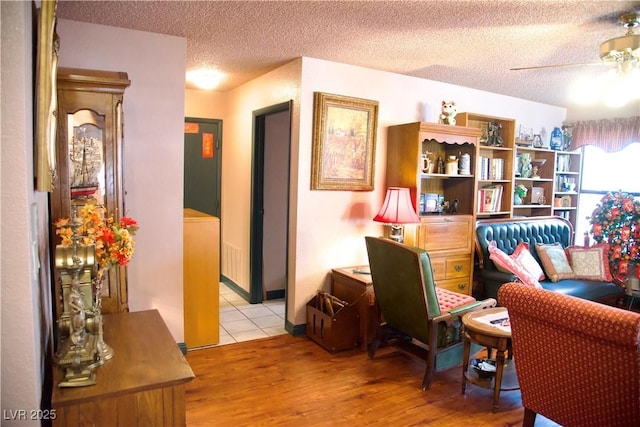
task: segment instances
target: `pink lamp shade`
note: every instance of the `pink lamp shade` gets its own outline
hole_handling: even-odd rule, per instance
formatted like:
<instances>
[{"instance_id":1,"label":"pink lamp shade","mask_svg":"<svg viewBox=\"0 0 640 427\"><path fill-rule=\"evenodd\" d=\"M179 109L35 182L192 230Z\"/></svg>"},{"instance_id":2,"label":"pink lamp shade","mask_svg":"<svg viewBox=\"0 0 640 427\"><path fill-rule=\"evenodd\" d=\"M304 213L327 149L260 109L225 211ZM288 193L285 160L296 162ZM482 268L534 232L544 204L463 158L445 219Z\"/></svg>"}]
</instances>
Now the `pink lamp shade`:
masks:
<instances>
[{"instance_id":1,"label":"pink lamp shade","mask_svg":"<svg viewBox=\"0 0 640 427\"><path fill-rule=\"evenodd\" d=\"M373 220L379 222L395 225L398 224L419 223L420 219L413 208L410 197L410 193L408 188L393 187L389 187L383 204L380 210Z\"/></svg>"}]
</instances>

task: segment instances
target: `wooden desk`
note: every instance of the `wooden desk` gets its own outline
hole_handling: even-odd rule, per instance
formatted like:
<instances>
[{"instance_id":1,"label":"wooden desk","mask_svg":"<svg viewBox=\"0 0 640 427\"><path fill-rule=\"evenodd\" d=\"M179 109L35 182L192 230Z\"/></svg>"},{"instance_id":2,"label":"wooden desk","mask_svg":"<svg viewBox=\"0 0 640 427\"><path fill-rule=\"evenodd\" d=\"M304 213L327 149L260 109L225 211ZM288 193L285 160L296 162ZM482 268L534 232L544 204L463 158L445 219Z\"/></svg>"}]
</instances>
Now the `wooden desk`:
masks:
<instances>
[{"instance_id":1,"label":"wooden desk","mask_svg":"<svg viewBox=\"0 0 640 427\"><path fill-rule=\"evenodd\" d=\"M52 407L56 412L55 426L161 426L186 426L185 407L185 384L194 378L194 374L157 310L104 315L104 341L114 349L114 357L96 370L96 385L76 388L61 388L57 386L63 378L63 369L54 366L53 378Z\"/></svg>"},{"instance_id":2,"label":"wooden desk","mask_svg":"<svg viewBox=\"0 0 640 427\"><path fill-rule=\"evenodd\" d=\"M359 315L359 343L361 350L366 351L368 345L372 342L375 337L376 329L378 325L378 311L375 302L375 295L373 289L372 279L370 274L356 273L353 271L368 270L369 266L359 266L355 267L341 268L332 270L332 295L344 301L351 303L356 303L356 308Z\"/></svg>"}]
</instances>

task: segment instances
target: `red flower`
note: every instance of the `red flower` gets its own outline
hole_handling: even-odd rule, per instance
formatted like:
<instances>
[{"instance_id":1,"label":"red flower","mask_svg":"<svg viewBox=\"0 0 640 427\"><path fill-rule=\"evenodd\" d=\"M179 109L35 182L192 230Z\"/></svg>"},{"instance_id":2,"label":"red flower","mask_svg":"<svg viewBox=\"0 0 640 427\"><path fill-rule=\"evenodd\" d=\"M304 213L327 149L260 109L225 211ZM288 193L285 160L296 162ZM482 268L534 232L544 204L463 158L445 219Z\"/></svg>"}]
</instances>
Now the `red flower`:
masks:
<instances>
[{"instance_id":1,"label":"red flower","mask_svg":"<svg viewBox=\"0 0 640 427\"><path fill-rule=\"evenodd\" d=\"M623 209L627 212L632 212L636 209L635 208L633 201L629 199L625 199L622 203L622 205Z\"/></svg>"},{"instance_id":2,"label":"red flower","mask_svg":"<svg viewBox=\"0 0 640 427\"><path fill-rule=\"evenodd\" d=\"M120 220L120 226L123 227L127 228L130 227L137 227L137 221L129 217L122 217Z\"/></svg>"},{"instance_id":3,"label":"red flower","mask_svg":"<svg viewBox=\"0 0 640 427\"><path fill-rule=\"evenodd\" d=\"M620 261L619 266L618 272L622 275L626 275L628 272L628 261L624 260L622 261Z\"/></svg>"},{"instance_id":4,"label":"red flower","mask_svg":"<svg viewBox=\"0 0 640 427\"><path fill-rule=\"evenodd\" d=\"M610 246L608 257L612 272L619 280L625 280L629 269L629 263L639 263L640 259L638 247L640 243L640 200L635 200L632 194L620 192L606 194L594 210L590 218L591 232L596 243L607 242Z\"/></svg>"}]
</instances>

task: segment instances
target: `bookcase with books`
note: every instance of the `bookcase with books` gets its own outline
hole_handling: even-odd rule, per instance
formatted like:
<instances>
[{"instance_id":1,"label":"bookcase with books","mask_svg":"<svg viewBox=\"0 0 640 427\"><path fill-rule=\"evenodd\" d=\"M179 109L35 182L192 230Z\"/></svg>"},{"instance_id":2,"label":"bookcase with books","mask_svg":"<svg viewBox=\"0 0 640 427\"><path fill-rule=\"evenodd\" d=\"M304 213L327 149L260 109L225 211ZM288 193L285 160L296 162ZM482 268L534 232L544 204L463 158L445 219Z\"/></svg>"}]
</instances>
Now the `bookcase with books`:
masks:
<instances>
[{"instance_id":1,"label":"bookcase with books","mask_svg":"<svg viewBox=\"0 0 640 427\"><path fill-rule=\"evenodd\" d=\"M577 217L578 193L577 191L580 187L582 163L582 150L577 150L572 152L562 151L556 152L553 210L553 215L559 216L564 218L571 222L575 228Z\"/></svg>"},{"instance_id":2,"label":"bookcase with books","mask_svg":"<svg viewBox=\"0 0 640 427\"><path fill-rule=\"evenodd\" d=\"M475 213L477 218L509 218L512 214L513 192L513 172L516 120L467 112L456 115L456 125L477 128L481 130L481 136L476 147L476 176L477 192Z\"/></svg>"},{"instance_id":3,"label":"bookcase with books","mask_svg":"<svg viewBox=\"0 0 640 427\"><path fill-rule=\"evenodd\" d=\"M536 148L528 146L516 146L516 151L514 180L515 186L522 185L527 189L527 193L521 204L513 204L513 217L527 216L549 216L553 214L554 187L555 175L556 151L543 148Z\"/></svg>"}]
</instances>

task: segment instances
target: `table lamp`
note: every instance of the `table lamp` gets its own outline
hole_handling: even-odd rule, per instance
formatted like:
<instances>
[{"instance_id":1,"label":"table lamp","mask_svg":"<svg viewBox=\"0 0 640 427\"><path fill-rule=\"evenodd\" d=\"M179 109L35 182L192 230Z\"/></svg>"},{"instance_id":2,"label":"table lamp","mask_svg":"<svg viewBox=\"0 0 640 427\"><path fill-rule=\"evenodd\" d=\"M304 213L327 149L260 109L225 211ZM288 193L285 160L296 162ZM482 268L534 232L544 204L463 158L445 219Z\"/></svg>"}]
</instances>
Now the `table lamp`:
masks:
<instances>
[{"instance_id":1,"label":"table lamp","mask_svg":"<svg viewBox=\"0 0 640 427\"><path fill-rule=\"evenodd\" d=\"M373 220L377 222L381 222L390 225L391 229L389 238L402 244L403 240L403 224L414 223L419 223L420 219L412 205L410 197L410 193L408 188L393 187L389 187L383 204L380 210Z\"/></svg>"}]
</instances>

